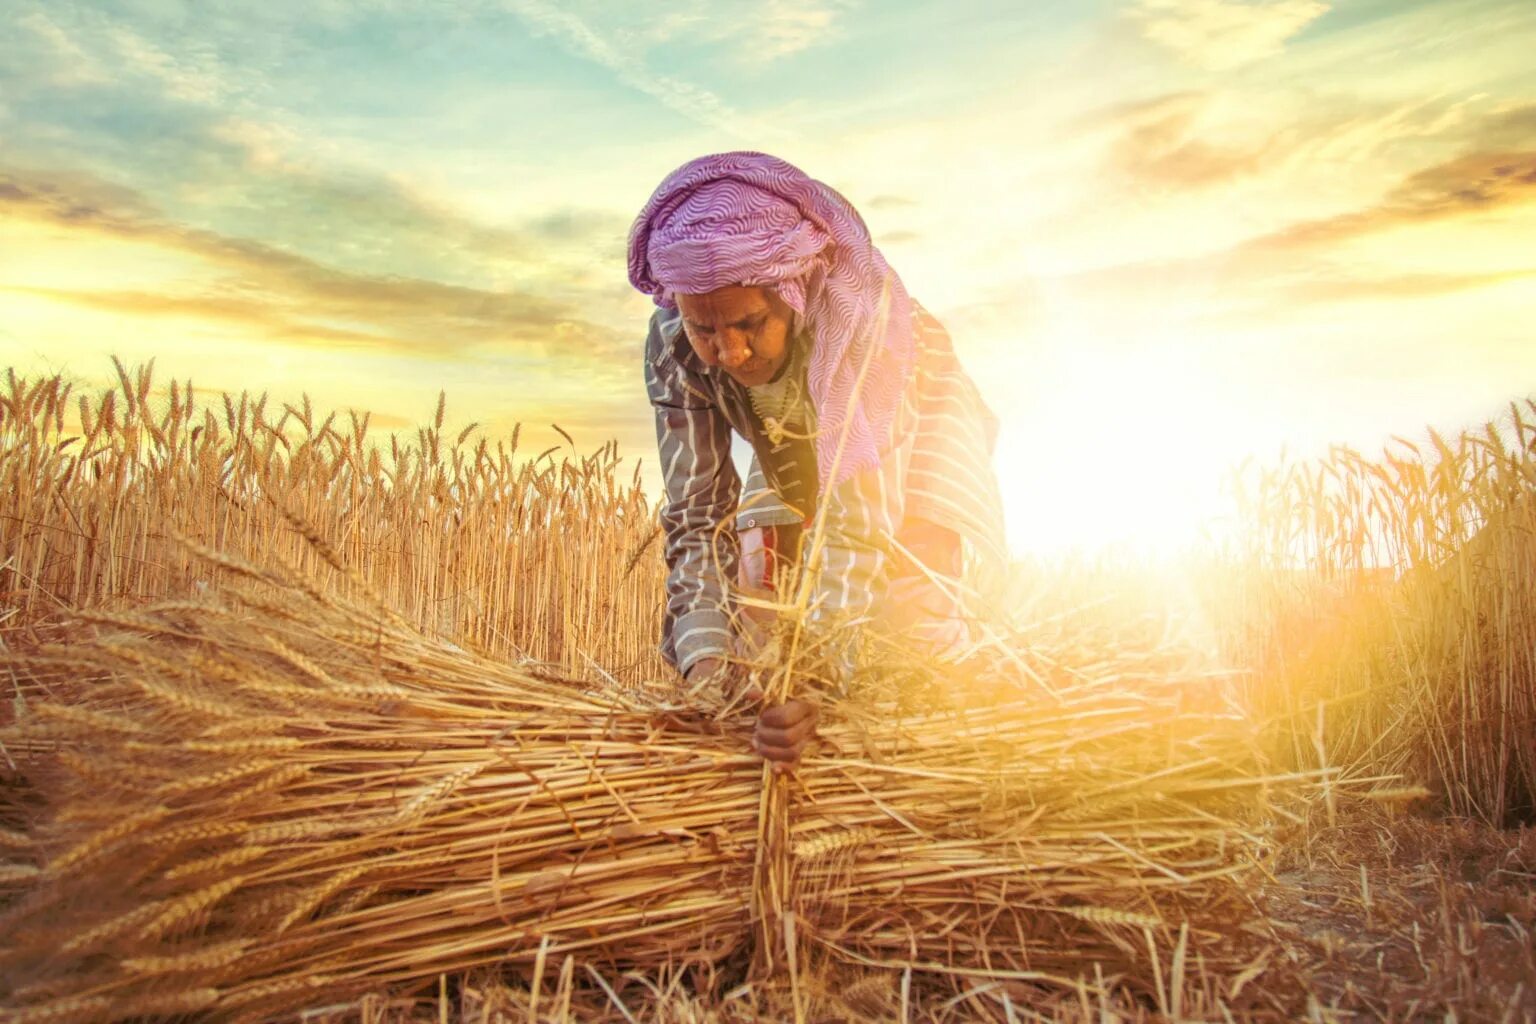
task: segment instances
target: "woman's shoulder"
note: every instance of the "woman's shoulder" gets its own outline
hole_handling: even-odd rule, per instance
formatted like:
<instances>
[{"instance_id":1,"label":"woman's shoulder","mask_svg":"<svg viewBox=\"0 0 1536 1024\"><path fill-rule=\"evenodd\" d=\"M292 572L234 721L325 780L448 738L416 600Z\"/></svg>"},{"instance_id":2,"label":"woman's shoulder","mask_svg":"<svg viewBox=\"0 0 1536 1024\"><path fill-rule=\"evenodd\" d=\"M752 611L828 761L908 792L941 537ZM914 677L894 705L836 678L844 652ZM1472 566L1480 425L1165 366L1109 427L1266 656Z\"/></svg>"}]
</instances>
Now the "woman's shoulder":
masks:
<instances>
[{"instance_id":1,"label":"woman's shoulder","mask_svg":"<svg viewBox=\"0 0 1536 1024\"><path fill-rule=\"evenodd\" d=\"M652 366L674 366L690 374L700 374L705 368L688 342L684 331L681 313L677 310L658 307L651 315L648 329L645 354L646 363Z\"/></svg>"},{"instance_id":2,"label":"woman's shoulder","mask_svg":"<svg viewBox=\"0 0 1536 1024\"><path fill-rule=\"evenodd\" d=\"M681 313L677 310L658 306L650 316L647 335L647 357L670 355L674 353L675 349L683 334Z\"/></svg>"}]
</instances>

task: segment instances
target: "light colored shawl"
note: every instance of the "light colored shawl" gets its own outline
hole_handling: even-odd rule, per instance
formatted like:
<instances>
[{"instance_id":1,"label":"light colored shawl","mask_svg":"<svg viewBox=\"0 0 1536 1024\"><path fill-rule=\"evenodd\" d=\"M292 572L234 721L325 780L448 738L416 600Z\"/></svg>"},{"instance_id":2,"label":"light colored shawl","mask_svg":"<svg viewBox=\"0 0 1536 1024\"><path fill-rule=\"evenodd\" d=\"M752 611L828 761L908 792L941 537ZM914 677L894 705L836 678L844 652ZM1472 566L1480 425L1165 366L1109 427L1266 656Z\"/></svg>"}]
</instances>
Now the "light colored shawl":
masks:
<instances>
[{"instance_id":1,"label":"light colored shawl","mask_svg":"<svg viewBox=\"0 0 1536 1024\"><path fill-rule=\"evenodd\" d=\"M769 287L804 318L814 338L807 371L808 388L820 427L815 440L820 484L834 485L878 464L915 361L911 301L902 283L873 243L860 216L842 195L777 157L746 151L702 156L676 169L658 187L636 219L629 233L628 262L631 283L666 309L675 308L675 294L701 294L728 285ZM847 441L839 458L837 448L846 431Z\"/></svg>"}]
</instances>

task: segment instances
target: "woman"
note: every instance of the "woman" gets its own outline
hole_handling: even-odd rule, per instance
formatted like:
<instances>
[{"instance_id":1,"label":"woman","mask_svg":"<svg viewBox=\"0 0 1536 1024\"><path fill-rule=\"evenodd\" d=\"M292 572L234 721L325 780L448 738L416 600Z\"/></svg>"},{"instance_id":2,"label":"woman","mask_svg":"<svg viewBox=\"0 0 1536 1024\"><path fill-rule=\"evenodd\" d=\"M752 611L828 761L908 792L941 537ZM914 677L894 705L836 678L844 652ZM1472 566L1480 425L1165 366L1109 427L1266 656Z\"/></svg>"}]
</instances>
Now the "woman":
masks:
<instances>
[{"instance_id":1,"label":"woman","mask_svg":"<svg viewBox=\"0 0 1536 1024\"><path fill-rule=\"evenodd\" d=\"M797 555L801 539L820 530L822 551L808 566L812 622L869 621L931 643L953 645L963 637L963 618L954 596L966 545L982 558L1003 558L1000 501L990 459L996 423L956 358L944 329L908 295L848 200L785 161L758 152L735 152L695 158L666 177L639 214L629 234L629 280L657 302L645 350L646 385L655 413L666 496L661 515L669 569L661 651L692 683L722 676L735 642L729 581L737 577L741 546L773 554L749 561L750 585L763 586L778 558ZM774 761L793 764L814 728L814 708L793 701L762 713L757 734L758 751ZM750 443L755 460L745 493L730 457L732 431Z\"/></svg>"}]
</instances>

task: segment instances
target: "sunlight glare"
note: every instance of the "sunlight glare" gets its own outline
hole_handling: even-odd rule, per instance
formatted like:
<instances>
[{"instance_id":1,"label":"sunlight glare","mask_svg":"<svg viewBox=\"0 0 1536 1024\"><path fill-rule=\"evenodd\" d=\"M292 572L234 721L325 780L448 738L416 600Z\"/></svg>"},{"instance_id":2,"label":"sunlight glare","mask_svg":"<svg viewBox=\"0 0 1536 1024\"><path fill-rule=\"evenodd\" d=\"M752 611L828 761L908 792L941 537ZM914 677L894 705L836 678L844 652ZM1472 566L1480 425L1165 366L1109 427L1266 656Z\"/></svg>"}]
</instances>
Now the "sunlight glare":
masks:
<instances>
[{"instance_id":1,"label":"sunlight glare","mask_svg":"<svg viewBox=\"0 0 1536 1024\"><path fill-rule=\"evenodd\" d=\"M1130 346L1076 338L1050 346L1051 357L1032 367L1031 400L1016 409L1003 409L997 464L1007 513L1011 547L1020 552L1050 553L1123 547L1142 555L1170 556L1200 538L1202 525L1221 510L1220 483L1223 470L1234 461L1240 446L1223 428L1229 411L1224 382L1197 362L1187 345L1172 337Z\"/></svg>"}]
</instances>

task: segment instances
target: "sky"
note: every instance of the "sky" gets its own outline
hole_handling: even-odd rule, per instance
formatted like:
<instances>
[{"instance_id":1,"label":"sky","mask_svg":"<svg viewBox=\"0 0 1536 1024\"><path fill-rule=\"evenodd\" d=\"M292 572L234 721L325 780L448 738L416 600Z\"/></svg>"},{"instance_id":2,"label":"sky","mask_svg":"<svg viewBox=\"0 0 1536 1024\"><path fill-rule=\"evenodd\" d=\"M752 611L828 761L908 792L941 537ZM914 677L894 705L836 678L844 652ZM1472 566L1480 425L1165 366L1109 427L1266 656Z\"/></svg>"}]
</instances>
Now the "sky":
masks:
<instances>
[{"instance_id":1,"label":"sky","mask_svg":"<svg viewBox=\"0 0 1536 1024\"><path fill-rule=\"evenodd\" d=\"M628 286L623 249L630 220L669 170L702 153L751 148L781 155L848 196L914 297L938 315L1003 428L995 456L1016 551L1184 544L1218 511L1221 472L1243 459L1319 453L1332 441L1375 451L1390 436L1479 425L1536 392L1536 5L1526 0L1039 0L1029 3L796 0L624 4L594 0L313 0L217 5L165 0L8 0L0 46L0 367L107 384L113 354L211 392L248 390L368 411L381 431L428 423L444 389L451 427L476 422L495 437L519 422L534 453L563 426L588 451L610 439L651 467L656 443L639 364L650 300Z\"/></svg>"}]
</instances>

